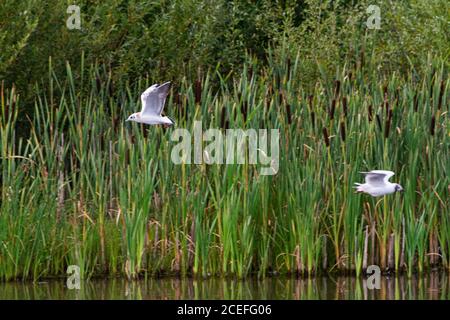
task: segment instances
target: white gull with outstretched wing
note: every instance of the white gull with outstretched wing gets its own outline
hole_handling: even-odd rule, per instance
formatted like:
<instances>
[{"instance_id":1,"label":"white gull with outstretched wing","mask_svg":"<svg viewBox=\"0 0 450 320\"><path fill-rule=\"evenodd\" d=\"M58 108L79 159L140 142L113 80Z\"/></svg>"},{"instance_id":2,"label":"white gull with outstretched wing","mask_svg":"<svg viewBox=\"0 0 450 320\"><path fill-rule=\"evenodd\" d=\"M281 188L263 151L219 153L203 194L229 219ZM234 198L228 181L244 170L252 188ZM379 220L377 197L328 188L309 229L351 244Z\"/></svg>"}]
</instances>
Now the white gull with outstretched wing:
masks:
<instances>
[{"instance_id":1,"label":"white gull with outstretched wing","mask_svg":"<svg viewBox=\"0 0 450 320\"><path fill-rule=\"evenodd\" d=\"M170 86L170 82L167 82L161 85L154 84L148 88L143 92L141 96L142 108L141 112L134 113L128 117L127 121L132 121L152 125L162 125L169 126L174 125L174 121L169 118L169 117L161 115Z\"/></svg>"},{"instance_id":2,"label":"white gull with outstretched wing","mask_svg":"<svg viewBox=\"0 0 450 320\"><path fill-rule=\"evenodd\" d=\"M357 192L361 192L366 193L374 197L377 197L404 190L399 184L389 182L389 180L395 173L391 171L379 170L373 170L369 172L360 172L365 174L365 184L356 183L355 187Z\"/></svg>"}]
</instances>

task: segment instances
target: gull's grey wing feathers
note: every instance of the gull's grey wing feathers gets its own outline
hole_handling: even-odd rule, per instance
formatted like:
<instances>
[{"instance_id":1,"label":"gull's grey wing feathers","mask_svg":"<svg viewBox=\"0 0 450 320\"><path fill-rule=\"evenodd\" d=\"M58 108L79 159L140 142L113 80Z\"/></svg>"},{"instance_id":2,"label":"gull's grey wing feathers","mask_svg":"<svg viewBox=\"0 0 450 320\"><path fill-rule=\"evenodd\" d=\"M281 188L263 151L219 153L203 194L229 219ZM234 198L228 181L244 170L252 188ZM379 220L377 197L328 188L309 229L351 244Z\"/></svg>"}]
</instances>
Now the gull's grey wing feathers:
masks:
<instances>
[{"instance_id":1,"label":"gull's grey wing feathers","mask_svg":"<svg viewBox=\"0 0 450 320\"><path fill-rule=\"evenodd\" d=\"M390 171L380 170L373 170L369 172L360 172L364 174L365 174L365 180L367 184L374 185L383 185L388 182L389 178L393 176L394 172Z\"/></svg>"},{"instance_id":2,"label":"gull's grey wing feathers","mask_svg":"<svg viewBox=\"0 0 450 320\"><path fill-rule=\"evenodd\" d=\"M152 94L156 89L158 86L158 84L153 84L153 85L146 89L141 95L141 100L142 106L141 113L149 115L154 113L153 109L156 101L152 98Z\"/></svg>"},{"instance_id":3,"label":"gull's grey wing feathers","mask_svg":"<svg viewBox=\"0 0 450 320\"><path fill-rule=\"evenodd\" d=\"M165 103L166 98L170 87L170 82L167 82L161 85L155 84L150 87L142 93L141 97L142 105L142 111L141 111L143 115L153 115L160 116Z\"/></svg>"}]
</instances>

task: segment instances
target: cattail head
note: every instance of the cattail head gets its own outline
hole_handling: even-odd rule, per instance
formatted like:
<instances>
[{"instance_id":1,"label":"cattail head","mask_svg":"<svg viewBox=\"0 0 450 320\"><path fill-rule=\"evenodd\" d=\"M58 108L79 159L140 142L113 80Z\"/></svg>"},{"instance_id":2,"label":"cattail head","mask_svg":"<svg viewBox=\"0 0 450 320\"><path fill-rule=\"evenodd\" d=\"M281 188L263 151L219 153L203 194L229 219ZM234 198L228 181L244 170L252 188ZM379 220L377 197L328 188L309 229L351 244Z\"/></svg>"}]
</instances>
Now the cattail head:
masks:
<instances>
[{"instance_id":1,"label":"cattail head","mask_svg":"<svg viewBox=\"0 0 450 320\"><path fill-rule=\"evenodd\" d=\"M392 119L392 114L393 114L392 110L389 110L389 112L388 116L386 120L385 127L385 138L388 138L390 130Z\"/></svg>"},{"instance_id":2,"label":"cattail head","mask_svg":"<svg viewBox=\"0 0 450 320\"><path fill-rule=\"evenodd\" d=\"M226 109L224 106L221 111L221 120L220 125L221 123L221 128L225 128L226 114Z\"/></svg>"},{"instance_id":3,"label":"cattail head","mask_svg":"<svg viewBox=\"0 0 450 320\"><path fill-rule=\"evenodd\" d=\"M345 122L343 121L341 121L340 126L340 133L342 141L345 142L346 138Z\"/></svg>"},{"instance_id":4,"label":"cattail head","mask_svg":"<svg viewBox=\"0 0 450 320\"><path fill-rule=\"evenodd\" d=\"M278 72L275 75L275 85L277 89L280 89L281 87L281 78Z\"/></svg>"},{"instance_id":5,"label":"cattail head","mask_svg":"<svg viewBox=\"0 0 450 320\"><path fill-rule=\"evenodd\" d=\"M236 122L237 115L237 111L235 105L233 105L233 107L231 111L232 117L234 122Z\"/></svg>"},{"instance_id":6,"label":"cattail head","mask_svg":"<svg viewBox=\"0 0 450 320\"><path fill-rule=\"evenodd\" d=\"M291 124L292 123L292 119L291 110L290 104L286 104L286 112L287 116L288 124Z\"/></svg>"},{"instance_id":7,"label":"cattail head","mask_svg":"<svg viewBox=\"0 0 450 320\"><path fill-rule=\"evenodd\" d=\"M241 107L241 112L243 116L244 120L245 123L247 120L247 115L248 105L247 101L243 101L245 102L242 102Z\"/></svg>"},{"instance_id":8,"label":"cattail head","mask_svg":"<svg viewBox=\"0 0 450 320\"><path fill-rule=\"evenodd\" d=\"M250 64L248 68L247 71L248 69L247 76L250 80L253 76L253 66L251 65Z\"/></svg>"},{"instance_id":9,"label":"cattail head","mask_svg":"<svg viewBox=\"0 0 450 320\"><path fill-rule=\"evenodd\" d=\"M324 139L324 140L326 147L329 147L330 145L330 143L327 129L324 127L323 127L322 131Z\"/></svg>"},{"instance_id":10,"label":"cattail head","mask_svg":"<svg viewBox=\"0 0 450 320\"><path fill-rule=\"evenodd\" d=\"M114 93L114 84L112 79L110 79L108 87L108 93L110 97L113 97Z\"/></svg>"},{"instance_id":11,"label":"cattail head","mask_svg":"<svg viewBox=\"0 0 450 320\"><path fill-rule=\"evenodd\" d=\"M342 105L345 118L346 116L347 118L348 113L347 104L347 98L344 96L342 99Z\"/></svg>"},{"instance_id":12,"label":"cattail head","mask_svg":"<svg viewBox=\"0 0 450 320\"><path fill-rule=\"evenodd\" d=\"M315 115L314 111L311 111L310 114L311 121L312 127L315 131Z\"/></svg>"},{"instance_id":13,"label":"cattail head","mask_svg":"<svg viewBox=\"0 0 450 320\"><path fill-rule=\"evenodd\" d=\"M285 100L284 95L282 90L280 90L279 93L279 102L280 104L285 103Z\"/></svg>"},{"instance_id":14,"label":"cattail head","mask_svg":"<svg viewBox=\"0 0 450 320\"><path fill-rule=\"evenodd\" d=\"M380 132L382 129L381 119L379 115L379 114L376 114L376 118L377 124L379 128Z\"/></svg>"},{"instance_id":15,"label":"cattail head","mask_svg":"<svg viewBox=\"0 0 450 320\"><path fill-rule=\"evenodd\" d=\"M335 88L334 97L337 98L339 96L340 92L340 88L341 82L338 80L336 80L335 83Z\"/></svg>"},{"instance_id":16,"label":"cattail head","mask_svg":"<svg viewBox=\"0 0 450 320\"><path fill-rule=\"evenodd\" d=\"M98 74L96 74L96 87L98 93L101 89L101 80Z\"/></svg>"},{"instance_id":17,"label":"cattail head","mask_svg":"<svg viewBox=\"0 0 450 320\"><path fill-rule=\"evenodd\" d=\"M336 101L337 100L333 99L330 107L329 114L330 120L333 120L334 118L335 111L336 105Z\"/></svg>"},{"instance_id":18,"label":"cattail head","mask_svg":"<svg viewBox=\"0 0 450 320\"><path fill-rule=\"evenodd\" d=\"M116 132L117 132L118 127L119 123L119 117L118 115L114 117L113 120L113 131Z\"/></svg>"},{"instance_id":19,"label":"cattail head","mask_svg":"<svg viewBox=\"0 0 450 320\"><path fill-rule=\"evenodd\" d=\"M363 67L365 63L365 54L364 50L361 50L360 55L360 66Z\"/></svg>"},{"instance_id":20,"label":"cattail head","mask_svg":"<svg viewBox=\"0 0 450 320\"><path fill-rule=\"evenodd\" d=\"M308 100L309 107L310 111L314 110L312 109L313 107L313 95L309 95Z\"/></svg>"},{"instance_id":21,"label":"cattail head","mask_svg":"<svg viewBox=\"0 0 450 320\"><path fill-rule=\"evenodd\" d=\"M435 133L435 123L436 125L435 121L436 123L435 115L433 115L431 119L430 129L430 133L433 137Z\"/></svg>"},{"instance_id":22,"label":"cattail head","mask_svg":"<svg viewBox=\"0 0 450 320\"><path fill-rule=\"evenodd\" d=\"M442 106L444 92L445 86L444 81L442 80L440 85L440 89L438 101L438 109L440 110Z\"/></svg>"},{"instance_id":23,"label":"cattail head","mask_svg":"<svg viewBox=\"0 0 450 320\"><path fill-rule=\"evenodd\" d=\"M181 103L181 97L179 93L177 92L174 96L174 103L179 106Z\"/></svg>"},{"instance_id":24,"label":"cattail head","mask_svg":"<svg viewBox=\"0 0 450 320\"><path fill-rule=\"evenodd\" d=\"M400 90L398 87L395 92L395 98L397 105L400 98Z\"/></svg>"},{"instance_id":25,"label":"cattail head","mask_svg":"<svg viewBox=\"0 0 450 320\"><path fill-rule=\"evenodd\" d=\"M372 121L373 117L373 112L371 103L368 107L368 118L369 122Z\"/></svg>"},{"instance_id":26,"label":"cattail head","mask_svg":"<svg viewBox=\"0 0 450 320\"><path fill-rule=\"evenodd\" d=\"M271 84L269 84L268 87L267 94L265 100L266 100L265 107L265 111L269 110L270 108L271 98L272 100L273 89Z\"/></svg>"},{"instance_id":27,"label":"cattail head","mask_svg":"<svg viewBox=\"0 0 450 320\"><path fill-rule=\"evenodd\" d=\"M433 91L436 78L435 77L435 71L433 67L433 69L431 79L430 89L429 93L429 97L432 98L433 95Z\"/></svg>"},{"instance_id":28,"label":"cattail head","mask_svg":"<svg viewBox=\"0 0 450 320\"><path fill-rule=\"evenodd\" d=\"M201 101L202 85L200 80L198 78L195 82L195 86L194 90L195 96L195 103L200 105Z\"/></svg>"}]
</instances>

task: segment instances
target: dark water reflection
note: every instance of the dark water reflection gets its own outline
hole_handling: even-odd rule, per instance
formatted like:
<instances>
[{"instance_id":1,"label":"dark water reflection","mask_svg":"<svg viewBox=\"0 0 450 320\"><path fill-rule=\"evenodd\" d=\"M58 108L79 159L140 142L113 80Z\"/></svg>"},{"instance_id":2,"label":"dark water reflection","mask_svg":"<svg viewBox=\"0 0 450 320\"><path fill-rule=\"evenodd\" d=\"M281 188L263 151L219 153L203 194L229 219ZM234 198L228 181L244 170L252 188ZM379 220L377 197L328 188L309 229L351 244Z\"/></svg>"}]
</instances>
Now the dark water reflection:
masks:
<instances>
[{"instance_id":1,"label":"dark water reflection","mask_svg":"<svg viewBox=\"0 0 450 320\"><path fill-rule=\"evenodd\" d=\"M81 283L81 290L69 290L66 286L65 280L55 280L33 284L13 282L0 284L0 299L346 299L380 299L384 300L401 299L450 299L450 286L448 274L442 273L433 273L419 277L414 277L410 279L406 277L382 277L380 289L368 290L366 280L362 278L348 277L322 277L307 279L301 279L281 277L269 278L264 280L250 279L244 281L227 279L215 279L199 280L171 278L142 280L130 282L122 279L93 280Z\"/></svg>"}]
</instances>

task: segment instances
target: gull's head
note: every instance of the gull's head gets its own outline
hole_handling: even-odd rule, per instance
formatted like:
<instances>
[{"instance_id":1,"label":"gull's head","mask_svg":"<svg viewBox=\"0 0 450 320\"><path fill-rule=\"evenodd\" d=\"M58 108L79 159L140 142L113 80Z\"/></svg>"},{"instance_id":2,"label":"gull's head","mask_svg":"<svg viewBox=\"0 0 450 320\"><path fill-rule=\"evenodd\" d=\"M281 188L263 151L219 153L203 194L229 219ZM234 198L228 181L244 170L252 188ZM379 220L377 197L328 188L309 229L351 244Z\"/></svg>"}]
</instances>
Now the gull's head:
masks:
<instances>
[{"instance_id":1,"label":"gull's head","mask_svg":"<svg viewBox=\"0 0 450 320\"><path fill-rule=\"evenodd\" d=\"M128 117L126 121L136 121L138 115L136 114L138 113L134 113L132 114Z\"/></svg>"},{"instance_id":2,"label":"gull's head","mask_svg":"<svg viewBox=\"0 0 450 320\"><path fill-rule=\"evenodd\" d=\"M404 191L403 187L399 184L395 184L395 191L398 192L402 192Z\"/></svg>"}]
</instances>

